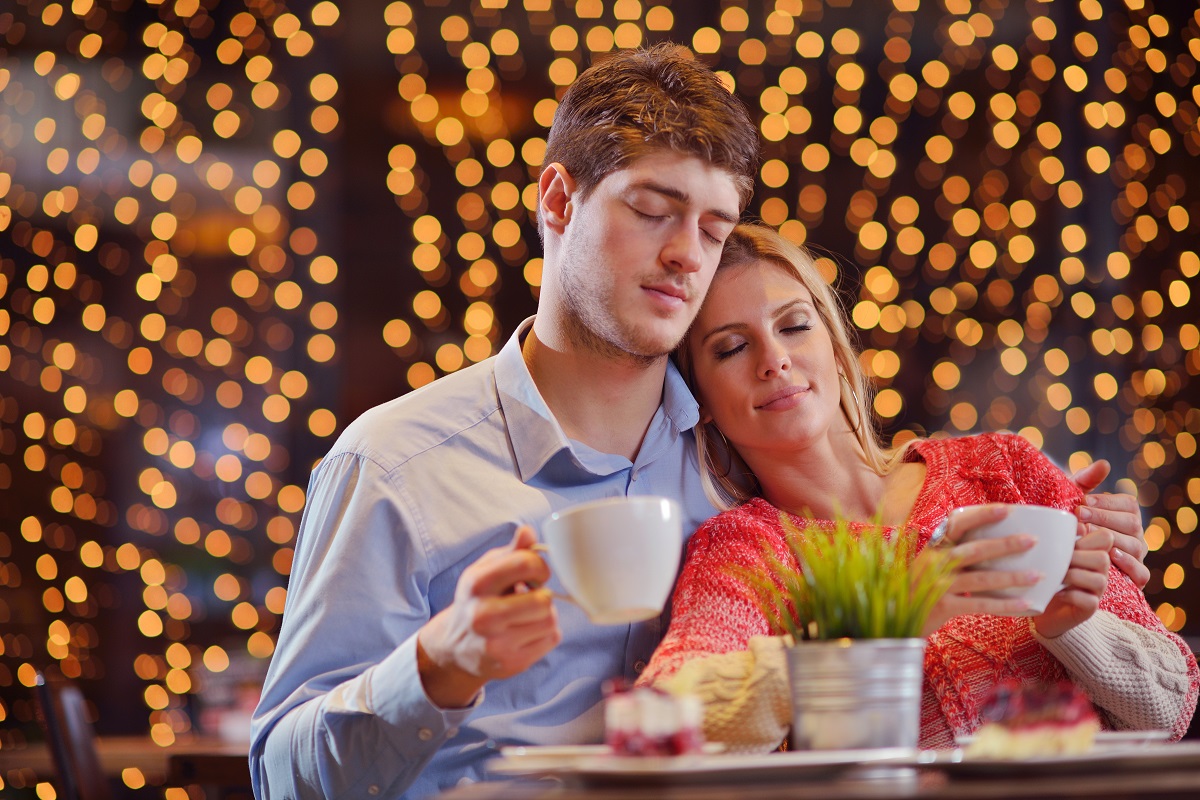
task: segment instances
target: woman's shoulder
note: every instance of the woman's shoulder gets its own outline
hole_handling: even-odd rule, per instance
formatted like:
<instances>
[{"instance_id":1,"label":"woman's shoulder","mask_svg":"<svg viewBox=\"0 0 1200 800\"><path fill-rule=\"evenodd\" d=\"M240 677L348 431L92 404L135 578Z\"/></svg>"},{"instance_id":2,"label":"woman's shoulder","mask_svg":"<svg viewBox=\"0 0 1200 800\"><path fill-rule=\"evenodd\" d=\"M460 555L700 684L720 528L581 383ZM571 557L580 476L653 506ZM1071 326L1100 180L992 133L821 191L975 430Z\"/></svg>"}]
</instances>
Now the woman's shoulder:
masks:
<instances>
[{"instance_id":1,"label":"woman's shoulder","mask_svg":"<svg viewBox=\"0 0 1200 800\"><path fill-rule=\"evenodd\" d=\"M722 538L733 535L744 535L748 530L761 534L777 531L782 532L781 511L762 498L752 498L741 505L718 514L704 522L696 533L696 538Z\"/></svg>"},{"instance_id":2,"label":"woman's shoulder","mask_svg":"<svg viewBox=\"0 0 1200 800\"><path fill-rule=\"evenodd\" d=\"M924 460L929 461L933 458L958 460L990 456L1025 457L1035 454L1041 454L1039 448L1029 440L1019 434L1005 431L980 433L962 436L942 436L926 439L916 444L914 448Z\"/></svg>"}]
</instances>

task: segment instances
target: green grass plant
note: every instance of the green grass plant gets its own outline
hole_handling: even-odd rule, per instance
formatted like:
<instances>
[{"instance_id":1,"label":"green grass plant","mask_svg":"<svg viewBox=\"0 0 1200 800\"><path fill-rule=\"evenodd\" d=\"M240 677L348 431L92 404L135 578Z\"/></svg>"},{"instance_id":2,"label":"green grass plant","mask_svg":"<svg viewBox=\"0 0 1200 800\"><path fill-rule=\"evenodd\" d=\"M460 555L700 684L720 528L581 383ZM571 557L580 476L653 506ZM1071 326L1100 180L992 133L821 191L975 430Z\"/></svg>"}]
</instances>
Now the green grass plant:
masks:
<instances>
[{"instance_id":1,"label":"green grass plant","mask_svg":"<svg viewBox=\"0 0 1200 800\"><path fill-rule=\"evenodd\" d=\"M809 523L802 527L795 524L789 514L780 513L788 545L800 570L784 562L768 547L764 546L768 575L739 566L731 570L751 592L777 633L790 633L795 641L849 638L920 638L932 610L951 585L956 565L949 551L927 548L918 555L916 535L901 529L889 536L877 519L860 531L852 530L850 522L839 517L831 530Z\"/></svg>"}]
</instances>

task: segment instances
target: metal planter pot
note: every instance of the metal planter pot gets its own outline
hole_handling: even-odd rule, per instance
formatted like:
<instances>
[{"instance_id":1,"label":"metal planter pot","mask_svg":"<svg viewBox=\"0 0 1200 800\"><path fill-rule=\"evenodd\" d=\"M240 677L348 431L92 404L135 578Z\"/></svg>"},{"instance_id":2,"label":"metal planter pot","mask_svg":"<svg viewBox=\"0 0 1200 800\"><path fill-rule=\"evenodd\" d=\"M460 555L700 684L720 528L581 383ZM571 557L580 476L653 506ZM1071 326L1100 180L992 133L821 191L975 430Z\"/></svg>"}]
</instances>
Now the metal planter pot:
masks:
<instances>
[{"instance_id":1,"label":"metal planter pot","mask_svg":"<svg viewBox=\"0 0 1200 800\"><path fill-rule=\"evenodd\" d=\"M923 677L925 638L901 639L806 641L789 648L787 654L793 713L792 749L817 750L892 747L916 748L918 743Z\"/></svg>"}]
</instances>

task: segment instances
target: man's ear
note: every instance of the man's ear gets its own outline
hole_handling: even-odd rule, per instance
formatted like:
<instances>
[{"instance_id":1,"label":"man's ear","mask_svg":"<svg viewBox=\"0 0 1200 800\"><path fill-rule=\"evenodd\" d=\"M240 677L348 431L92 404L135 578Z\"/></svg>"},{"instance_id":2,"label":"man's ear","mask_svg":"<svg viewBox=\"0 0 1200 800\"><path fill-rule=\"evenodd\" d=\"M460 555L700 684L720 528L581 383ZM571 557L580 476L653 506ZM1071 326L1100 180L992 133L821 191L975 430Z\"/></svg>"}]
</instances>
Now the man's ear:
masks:
<instances>
[{"instance_id":1,"label":"man's ear","mask_svg":"<svg viewBox=\"0 0 1200 800\"><path fill-rule=\"evenodd\" d=\"M572 200L576 191L575 181L560 163L555 162L545 167L539 179L539 204L543 225L560 233L569 221L573 211Z\"/></svg>"}]
</instances>

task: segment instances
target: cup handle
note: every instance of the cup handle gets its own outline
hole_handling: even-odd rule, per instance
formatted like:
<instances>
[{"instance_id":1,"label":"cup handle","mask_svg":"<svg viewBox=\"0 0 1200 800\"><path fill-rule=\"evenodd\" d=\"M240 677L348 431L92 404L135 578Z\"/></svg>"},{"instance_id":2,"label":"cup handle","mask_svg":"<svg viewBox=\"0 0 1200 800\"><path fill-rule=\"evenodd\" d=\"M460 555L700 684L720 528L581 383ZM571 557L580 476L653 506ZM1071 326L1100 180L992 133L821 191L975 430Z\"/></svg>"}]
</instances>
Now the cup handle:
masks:
<instances>
[{"instance_id":1,"label":"cup handle","mask_svg":"<svg viewBox=\"0 0 1200 800\"><path fill-rule=\"evenodd\" d=\"M556 599L570 602L579 607L579 603L572 597L564 593L551 591L551 596ZM541 553L549 553L549 547L545 543L537 542L527 548L534 552ZM530 589L542 588L537 585L527 584Z\"/></svg>"}]
</instances>

